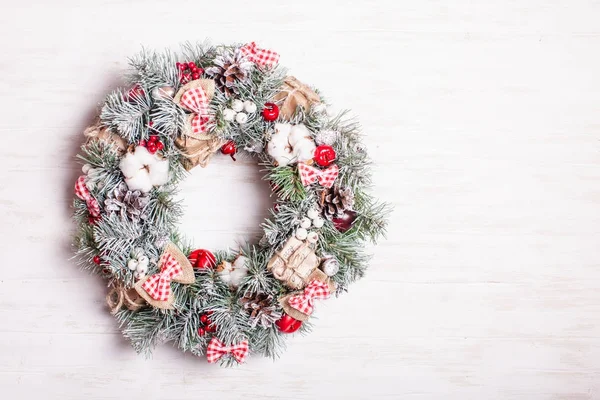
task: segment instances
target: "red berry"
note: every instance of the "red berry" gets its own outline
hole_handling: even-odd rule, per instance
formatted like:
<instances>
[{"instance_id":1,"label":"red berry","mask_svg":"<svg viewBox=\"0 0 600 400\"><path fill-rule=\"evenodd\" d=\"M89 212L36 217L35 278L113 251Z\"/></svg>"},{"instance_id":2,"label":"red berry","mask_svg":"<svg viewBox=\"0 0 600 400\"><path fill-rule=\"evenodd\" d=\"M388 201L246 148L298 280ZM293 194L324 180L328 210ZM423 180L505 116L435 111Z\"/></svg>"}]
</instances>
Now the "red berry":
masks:
<instances>
[{"instance_id":1,"label":"red berry","mask_svg":"<svg viewBox=\"0 0 600 400\"><path fill-rule=\"evenodd\" d=\"M157 150L156 144L153 142L149 142L147 146L147 150L152 154L154 154Z\"/></svg>"},{"instance_id":2,"label":"red berry","mask_svg":"<svg viewBox=\"0 0 600 400\"><path fill-rule=\"evenodd\" d=\"M146 147L147 143L145 139L144 141L143 139L139 141L139 146Z\"/></svg>"},{"instance_id":3,"label":"red berry","mask_svg":"<svg viewBox=\"0 0 600 400\"><path fill-rule=\"evenodd\" d=\"M262 115L264 120L269 122L274 121L278 118L279 114L279 108L276 104L272 103L265 103L264 108L262 111Z\"/></svg>"},{"instance_id":4,"label":"red berry","mask_svg":"<svg viewBox=\"0 0 600 400\"><path fill-rule=\"evenodd\" d=\"M185 64L181 63L177 63L177 65L176 63L177 67L180 71L184 71L186 67Z\"/></svg>"},{"instance_id":5,"label":"red berry","mask_svg":"<svg viewBox=\"0 0 600 400\"><path fill-rule=\"evenodd\" d=\"M96 254L93 258L93 262L98 265L100 264L101 260L99 256L97 255Z\"/></svg>"},{"instance_id":6,"label":"red berry","mask_svg":"<svg viewBox=\"0 0 600 400\"><path fill-rule=\"evenodd\" d=\"M215 325L211 323L211 324L206 327L206 331L211 333L216 332L217 329Z\"/></svg>"},{"instance_id":7,"label":"red berry","mask_svg":"<svg viewBox=\"0 0 600 400\"><path fill-rule=\"evenodd\" d=\"M149 139L149 143L153 143L157 144L156 143L159 139L160 138L156 135L150 135Z\"/></svg>"},{"instance_id":8,"label":"red berry","mask_svg":"<svg viewBox=\"0 0 600 400\"><path fill-rule=\"evenodd\" d=\"M200 336L204 336L206 334L206 330L202 327L198 328L198 335Z\"/></svg>"},{"instance_id":9,"label":"red berry","mask_svg":"<svg viewBox=\"0 0 600 400\"><path fill-rule=\"evenodd\" d=\"M210 323L209 318L207 314L202 314L200 318L200 322L204 325L206 325Z\"/></svg>"},{"instance_id":10,"label":"red berry","mask_svg":"<svg viewBox=\"0 0 600 400\"><path fill-rule=\"evenodd\" d=\"M193 73L192 74L192 79L194 80L199 79L200 76L201 75L195 72Z\"/></svg>"},{"instance_id":11,"label":"red berry","mask_svg":"<svg viewBox=\"0 0 600 400\"><path fill-rule=\"evenodd\" d=\"M156 146L159 151L162 150L163 150L164 146L165 145L161 142L157 142L156 145Z\"/></svg>"},{"instance_id":12,"label":"red berry","mask_svg":"<svg viewBox=\"0 0 600 400\"><path fill-rule=\"evenodd\" d=\"M192 69L196 68L196 66L194 62L188 62L187 64L190 69Z\"/></svg>"},{"instance_id":13,"label":"red berry","mask_svg":"<svg viewBox=\"0 0 600 400\"><path fill-rule=\"evenodd\" d=\"M154 123L153 121L149 121L148 126L151 127L155 124Z\"/></svg>"},{"instance_id":14,"label":"red berry","mask_svg":"<svg viewBox=\"0 0 600 400\"><path fill-rule=\"evenodd\" d=\"M233 160L236 161L235 157L233 156L235 155L237 150L236 149L235 142L233 141L228 141L228 142L224 144L221 148L221 152L226 155L230 155Z\"/></svg>"}]
</instances>

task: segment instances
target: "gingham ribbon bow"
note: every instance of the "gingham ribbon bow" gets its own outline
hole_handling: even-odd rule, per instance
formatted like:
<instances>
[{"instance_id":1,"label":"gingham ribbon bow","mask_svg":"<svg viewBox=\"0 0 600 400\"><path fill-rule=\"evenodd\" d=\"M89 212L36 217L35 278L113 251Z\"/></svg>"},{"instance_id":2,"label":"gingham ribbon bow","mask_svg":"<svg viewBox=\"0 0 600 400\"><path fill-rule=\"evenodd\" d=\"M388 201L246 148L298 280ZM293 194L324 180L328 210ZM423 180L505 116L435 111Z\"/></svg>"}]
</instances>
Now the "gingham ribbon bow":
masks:
<instances>
[{"instance_id":1,"label":"gingham ribbon bow","mask_svg":"<svg viewBox=\"0 0 600 400\"><path fill-rule=\"evenodd\" d=\"M289 306L307 315L312 314L314 308L313 301L320 299L326 299L330 297L329 285L324 282L316 280L312 280L309 285L305 288L303 293L301 294L291 296L288 301Z\"/></svg>"},{"instance_id":2,"label":"gingham ribbon bow","mask_svg":"<svg viewBox=\"0 0 600 400\"><path fill-rule=\"evenodd\" d=\"M324 170L320 170L314 167L307 165L303 163L298 163L298 168L302 184L306 186L318 181L320 185L326 188L331 188L333 184L339 173L339 168L335 164Z\"/></svg>"},{"instance_id":3,"label":"gingham ribbon bow","mask_svg":"<svg viewBox=\"0 0 600 400\"><path fill-rule=\"evenodd\" d=\"M209 112L209 100L207 95L203 88L199 87L195 87L184 92L180 100L180 105L195 114L191 122L193 134L200 134L208 132L208 124L210 120Z\"/></svg>"},{"instance_id":4,"label":"gingham ribbon bow","mask_svg":"<svg viewBox=\"0 0 600 400\"><path fill-rule=\"evenodd\" d=\"M266 66L271 67L277 64L279 60L279 54L271 50L258 48L255 42L251 42L243 46L239 49L243 55L247 57L250 61L262 67Z\"/></svg>"},{"instance_id":5,"label":"gingham ribbon bow","mask_svg":"<svg viewBox=\"0 0 600 400\"><path fill-rule=\"evenodd\" d=\"M170 284L172 279L184 273L181 266L171 254L167 253L163 257L160 273L151 276L142 284L142 288L146 291L151 298L158 301L167 301L171 294L171 289Z\"/></svg>"},{"instance_id":6,"label":"gingham ribbon bow","mask_svg":"<svg viewBox=\"0 0 600 400\"><path fill-rule=\"evenodd\" d=\"M224 345L217 337L213 337L209 343L207 349L206 355L209 363L214 363L226 354L231 354L235 358L238 363L243 363L248 353L248 341L246 340L239 343L235 345L229 346Z\"/></svg>"},{"instance_id":7,"label":"gingham ribbon bow","mask_svg":"<svg viewBox=\"0 0 600 400\"><path fill-rule=\"evenodd\" d=\"M87 187L85 183L86 176L82 174L77 180L75 186L75 195L82 200L85 201L89 212L92 217L97 218L100 216L100 208L97 200L92 196Z\"/></svg>"}]
</instances>

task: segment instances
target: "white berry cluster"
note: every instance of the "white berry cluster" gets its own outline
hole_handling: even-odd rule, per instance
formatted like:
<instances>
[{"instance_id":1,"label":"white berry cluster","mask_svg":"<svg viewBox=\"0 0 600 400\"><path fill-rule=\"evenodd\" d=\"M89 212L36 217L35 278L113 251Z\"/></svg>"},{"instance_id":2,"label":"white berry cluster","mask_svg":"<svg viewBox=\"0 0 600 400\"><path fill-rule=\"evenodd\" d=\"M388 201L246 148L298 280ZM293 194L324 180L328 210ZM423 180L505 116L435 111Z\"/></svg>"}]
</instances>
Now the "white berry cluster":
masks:
<instances>
[{"instance_id":1,"label":"white berry cluster","mask_svg":"<svg viewBox=\"0 0 600 400\"><path fill-rule=\"evenodd\" d=\"M256 104L249 100L243 101L236 99L231 102L231 108L225 108L223 111L223 118L227 121L231 122L235 120L239 124L245 124L248 119L248 114L252 114L256 112L257 108Z\"/></svg>"},{"instance_id":2,"label":"white berry cluster","mask_svg":"<svg viewBox=\"0 0 600 400\"><path fill-rule=\"evenodd\" d=\"M134 274L135 279L138 280L144 277L148 271L150 261L141 248L135 248L131 253L131 258L127 264L128 267Z\"/></svg>"},{"instance_id":3,"label":"white berry cluster","mask_svg":"<svg viewBox=\"0 0 600 400\"><path fill-rule=\"evenodd\" d=\"M320 216L318 211L314 209L310 209L307 213L307 216L303 218L300 222L300 227L296 230L295 235L297 239L302 240L306 240L310 243L316 243L318 240L318 236L317 232L307 230L312 227L319 229L324 225L324 220Z\"/></svg>"}]
</instances>

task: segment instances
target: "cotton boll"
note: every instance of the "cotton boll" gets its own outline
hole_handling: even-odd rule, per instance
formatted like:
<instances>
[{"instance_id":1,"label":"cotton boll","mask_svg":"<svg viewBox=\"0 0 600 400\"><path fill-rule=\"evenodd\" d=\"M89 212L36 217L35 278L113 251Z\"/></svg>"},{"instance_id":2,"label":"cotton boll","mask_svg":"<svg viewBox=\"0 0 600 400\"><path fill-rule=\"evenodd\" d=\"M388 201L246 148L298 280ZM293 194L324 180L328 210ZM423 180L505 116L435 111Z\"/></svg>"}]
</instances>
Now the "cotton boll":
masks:
<instances>
[{"instance_id":1,"label":"cotton boll","mask_svg":"<svg viewBox=\"0 0 600 400\"><path fill-rule=\"evenodd\" d=\"M247 266L246 265L249 259L246 257L241 255L237 257L233 264L233 267L236 268L247 268Z\"/></svg>"},{"instance_id":2,"label":"cotton boll","mask_svg":"<svg viewBox=\"0 0 600 400\"><path fill-rule=\"evenodd\" d=\"M293 153L295 158L298 162L305 162L313 158L316 147L315 143L310 139L302 139L295 145L293 149Z\"/></svg>"},{"instance_id":3,"label":"cotton boll","mask_svg":"<svg viewBox=\"0 0 600 400\"><path fill-rule=\"evenodd\" d=\"M288 140L290 145L294 148L301 140L305 139L313 141L309 130L304 124L298 124L291 127Z\"/></svg>"},{"instance_id":4,"label":"cotton boll","mask_svg":"<svg viewBox=\"0 0 600 400\"><path fill-rule=\"evenodd\" d=\"M147 149L146 147L142 146L137 146L134 151L134 155L139 162L144 165L150 165L156 162L157 159L155 155L151 154Z\"/></svg>"},{"instance_id":5,"label":"cotton boll","mask_svg":"<svg viewBox=\"0 0 600 400\"><path fill-rule=\"evenodd\" d=\"M152 183L150 179L149 175L145 169L139 169L134 175L130 177L125 179L126 184L131 191L139 190L144 193L148 193L152 188Z\"/></svg>"},{"instance_id":6,"label":"cotton boll","mask_svg":"<svg viewBox=\"0 0 600 400\"><path fill-rule=\"evenodd\" d=\"M232 271L230 275L230 280L229 284L234 287L238 287L241 283L243 279L247 276L248 272L248 269L244 267L245 268L237 268Z\"/></svg>"},{"instance_id":7,"label":"cotton boll","mask_svg":"<svg viewBox=\"0 0 600 400\"><path fill-rule=\"evenodd\" d=\"M137 158L133 153L128 153L120 160L119 167L124 176L127 178L135 176L140 170L144 166Z\"/></svg>"},{"instance_id":8,"label":"cotton boll","mask_svg":"<svg viewBox=\"0 0 600 400\"><path fill-rule=\"evenodd\" d=\"M279 123L275 125L275 131L267 145L267 153L276 161L279 166L286 166L293 160L293 156L291 153L291 149L289 145L288 138L289 132L291 128L291 124L285 124Z\"/></svg>"},{"instance_id":9,"label":"cotton boll","mask_svg":"<svg viewBox=\"0 0 600 400\"><path fill-rule=\"evenodd\" d=\"M167 159L163 160L157 161L152 165L150 165L148 174L151 182L153 186L159 186L163 185L167 183L169 179L169 163Z\"/></svg>"}]
</instances>

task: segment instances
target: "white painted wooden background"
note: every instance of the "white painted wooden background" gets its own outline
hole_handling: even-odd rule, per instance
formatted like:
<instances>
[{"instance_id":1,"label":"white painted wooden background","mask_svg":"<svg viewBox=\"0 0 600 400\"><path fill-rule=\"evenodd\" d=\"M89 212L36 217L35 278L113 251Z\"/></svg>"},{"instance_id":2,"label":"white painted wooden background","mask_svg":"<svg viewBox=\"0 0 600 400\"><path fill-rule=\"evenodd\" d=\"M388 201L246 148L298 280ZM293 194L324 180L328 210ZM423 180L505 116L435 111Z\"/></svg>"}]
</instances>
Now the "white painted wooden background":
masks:
<instances>
[{"instance_id":1,"label":"white painted wooden background","mask_svg":"<svg viewBox=\"0 0 600 400\"><path fill-rule=\"evenodd\" d=\"M10 399L254 399L600 399L600 3L596 1L324 1L147 1L3 0L0 15L0 167L0 197L2 268L0 287L0 397ZM145 46L157 49L207 37L219 42L254 40L281 53L281 60L296 76L319 87L336 106L352 108L363 124L375 167L375 191L395 205L387 240L375 248L371 271L342 298L322 304L314 334L290 339L287 351L277 363L255 357L238 369L222 369L163 345L149 361L136 355L120 335L104 304L105 287L70 263L70 201L78 167L74 160L84 130L106 93L120 83L127 57ZM183 188L187 212L183 229L199 247L223 248L244 237L256 237L269 203L269 190L250 161L217 157L208 169L195 171Z\"/></svg>"}]
</instances>

